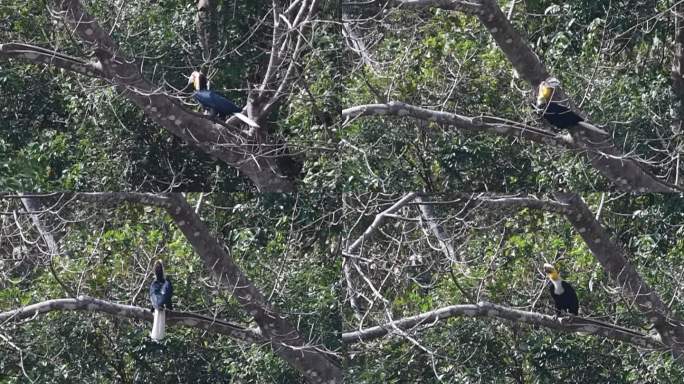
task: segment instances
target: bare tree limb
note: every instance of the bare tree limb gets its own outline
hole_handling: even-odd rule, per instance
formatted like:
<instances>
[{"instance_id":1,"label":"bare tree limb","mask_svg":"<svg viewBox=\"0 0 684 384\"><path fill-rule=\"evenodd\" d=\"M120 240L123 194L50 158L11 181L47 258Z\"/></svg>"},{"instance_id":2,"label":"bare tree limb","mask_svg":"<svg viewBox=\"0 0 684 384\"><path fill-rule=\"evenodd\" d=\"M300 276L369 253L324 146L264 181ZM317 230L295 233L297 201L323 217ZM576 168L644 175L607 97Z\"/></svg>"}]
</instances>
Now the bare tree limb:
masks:
<instances>
[{"instance_id":1,"label":"bare tree limb","mask_svg":"<svg viewBox=\"0 0 684 384\"><path fill-rule=\"evenodd\" d=\"M24 60L38 64L43 64L75 72L89 77L100 78L104 78L105 74L102 71L101 65L97 62L88 62L82 59L62 54L56 51L47 49L33 45L20 43L6 43L0 45L0 58L15 58Z\"/></svg>"},{"instance_id":2,"label":"bare tree limb","mask_svg":"<svg viewBox=\"0 0 684 384\"><path fill-rule=\"evenodd\" d=\"M55 0L60 15L82 41L90 44L97 61L90 63L83 60L56 53L50 50L25 44L1 44L0 49L0 58L18 58L34 63L52 65L88 76L100 78L115 86L118 91L143 110L147 116L176 136L211 156L236 168L251 180L259 191L291 191L295 189L294 181L280 171L275 158L281 153L280 147L272 144L267 136L253 137L239 130L227 127L213 121L200 114L185 110L180 102L170 96L162 89L146 80L140 70L140 62L128 59L105 29L89 14L84 10L79 0ZM228 124L235 124L238 120L232 119Z\"/></svg>"},{"instance_id":3,"label":"bare tree limb","mask_svg":"<svg viewBox=\"0 0 684 384\"><path fill-rule=\"evenodd\" d=\"M448 10L457 10L476 15L480 21L487 29L520 76L531 84L535 90L541 81L545 80L550 75L541 61L512 25L495 0L480 0L476 2L441 0L396 0L391 3L400 8L421 8L436 7ZM646 169L641 161L627 156L611 142L609 137L587 127L595 127L586 121L568 129L574 141L575 147L590 152L589 159L593 166L607 178L618 190L644 192L678 192L679 188L662 180ZM564 93L559 87L553 98L568 99L572 110L580 116L585 116Z\"/></svg>"},{"instance_id":4,"label":"bare tree limb","mask_svg":"<svg viewBox=\"0 0 684 384\"><path fill-rule=\"evenodd\" d=\"M39 200L31 197L22 197L21 201L30 217L32 222L46 245L48 250L49 262L50 269L53 276L57 282L68 295L75 296L74 290L63 282L59 277L54 268L53 261L55 256L59 255L59 248L53 234L42 221L39 213L42 209L42 205Z\"/></svg>"},{"instance_id":5,"label":"bare tree limb","mask_svg":"<svg viewBox=\"0 0 684 384\"><path fill-rule=\"evenodd\" d=\"M631 344L644 349L665 350L666 348L656 337L645 335L639 332L619 327L614 327L610 324L579 317L558 318L534 312L523 311L487 302L480 302L476 304L464 304L445 307L397 320L387 324L367 328L357 331L342 333L342 339L345 344L364 342L379 338L391 333L393 328L404 330L428 328L451 318L458 317L486 318L507 320L517 323L523 323L567 333L575 333L585 335L594 335Z\"/></svg>"},{"instance_id":6,"label":"bare tree limb","mask_svg":"<svg viewBox=\"0 0 684 384\"><path fill-rule=\"evenodd\" d=\"M425 201L425 197L422 195L418 195L414 200L418 203L423 218L427 224L428 227L439 242L439 243L446 258L452 262L456 261L453 245L442 225L439 223L437 218L431 205L427 204L419 204Z\"/></svg>"},{"instance_id":7,"label":"bare tree limb","mask_svg":"<svg viewBox=\"0 0 684 384\"><path fill-rule=\"evenodd\" d=\"M671 124L671 129L674 136L675 148L677 152L676 159L675 185L680 185L679 175L681 167L681 155L684 151L684 54L684 4L680 2L674 7L673 12L675 28L675 38L674 57L671 71L672 91L675 97L674 104L674 115Z\"/></svg>"},{"instance_id":8,"label":"bare tree limb","mask_svg":"<svg viewBox=\"0 0 684 384\"><path fill-rule=\"evenodd\" d=\"M208 61L212 56L212 50L216 43L215 14L215 7L216 5L214 0L197 0L196 9L197 9L196 20L196 26L199 43L202 48L203 60Z\"/></svg>"},{"instance_id":9,"label":"bare tree limb","mask_svg":"<svg viewBox=\"0 0 684 384\"><path fill-rule=\"evenodd\" d=\"M140 307L115 303L86 296L80 296L76 298L66 298L49 300L4 312L0 312L0 328L10 323L16 323L35 320L37 316L56 311L82 311L107 314L121 318L153 322L153 313L148 309ZM223 334L240 341L255 344L267 342L262 336L258 329L251 329L210 317L191 313L166 310L166 322L170 325L181 325L189 327L202 329L212 332Z\"/></svg>"},{"instance_id":10,"label":"bare tree limb","mask_svg":"<svg viewBox=\"0 0 684 384\"><path fill-rule=\"evenodd\" d=\"M316 383L342 383L342 370L336 361L307 342L294 326L279 311L268 304L262 293L258 290L216 239L183 197L177 194L167 195L172 204L167 207L167 211L203 261L207 269L223 287L231 292L237 301L254 319L266 339L273 342L274 352L280 356L299 371L309 380Z\"/></svg>"},{"instance_id":11,"label":"bare tree limb","mask_svg":"<svg viewBox=\"0 0 684 384\"><path fill-rule=\"evenodd\" d=\"M557 193L556 198L562 203L567 205L569 209L564 215L577 231L612 280L618 283L624 292L633 299L638 308L655 327L659 334L663 343L669 347L676 356L681 356L684 351L684 322L672 315L669 309L659 296L641 277L634 267L629 263L625 250L614 242L583 201L579 195L573 194Z\"/></svg>"},{"instance_id":12,"label":"bare tree limb","mask_svg":"<svg viewBox=\"0 0 684 384\"><path fill-rule=\"evenodd\" d=\"M379 227L383 225L388 215L393 214L413 200L417 194L413 192L406 194L394 204L390 207L382 212L376 215L374 220L370 226L365 230L363 234L356 239L352 244L347 247L346 252L348 255L357 254L365 241L370 239L379 228Z\"/></svg>"},{"instance_id":13,"label":"bare tree limb","mask_svg":"<svg viewBox=\"0 0 684 384\"><path fill-rule=\"evenodd\" d=\"M365 104L343 109L342 118L349 119L364 116L372 116L387 115L403 117L407 116L425 121L432 121L436 123L450 125L462 130L473 132L485 132L499 135L525 139L544 144L549 144L567 148L579 148L569 135L563 135L529 126L505 120L500 120L489 117L468 117L452 113L432 110L395 101L384 104Z\"/></svg>"},{"instance_id":14,"label":"bare tree limb","mask_svg":"<svg viewBox=\"0 0 684 384\"><path fill-rule=\"evenodd\" d=\"M568 209L565 205L556 201L544 199L540 199L532 196L527 197L509 196L495 196L488 194L481 194L474 197L485 205L518 209L521 207L536 209L563 214L567 213Z\"/></svg>"}]
</instances>

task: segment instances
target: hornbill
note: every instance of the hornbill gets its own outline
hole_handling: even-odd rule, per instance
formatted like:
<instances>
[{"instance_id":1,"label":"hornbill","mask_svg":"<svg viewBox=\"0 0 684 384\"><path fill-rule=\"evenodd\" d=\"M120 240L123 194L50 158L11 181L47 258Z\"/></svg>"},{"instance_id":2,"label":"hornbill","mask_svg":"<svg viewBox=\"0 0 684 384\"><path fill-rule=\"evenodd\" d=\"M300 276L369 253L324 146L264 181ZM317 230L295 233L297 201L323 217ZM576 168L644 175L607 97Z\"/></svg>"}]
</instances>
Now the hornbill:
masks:
<instances>
[{"instance_id":1,"label":"hornbill","mask_svg":"<svg viewBox=\"0 0 684 384\"><path fill-rule=\"evenodd\" d=\"M589 123L584 122L584 119L569 108L566 100L554 100L554 96L556 88L560 87L560 81L552 76L543 81L539 85L536 104L537 109L542 113L544 118L551 124L559 128L563 129L578 125L586 129L605 135L607 135L607 132Z\"/></svg>"},{"instance_id":2,"label":"hornbill","mask_svg":"<svg viewBox=\"0 0 684 384\"><path fill-rule=\"evenodd\" d=\"M208 89L206 76L202 72L195 71L190 75L188 84L193 84L195 91L194 98L210 115L225 119L233 115L250 126L258 128L260 126L253 120L240 112L243 110L234 104L234 103L218 93Z\"/></svg>"},{"instance_id":3,"label":"hornbill","mask_svg":"<svg viewBox=\"0 0 684 384\"><path fill-rule=\"evenodd\" d=\"M556 311L556 316L560 316L562 311L564 310L574 315L578 315L579 304L577 296L572 286L568 283L562 280L558 271L553 265L546 263L544 265L544 269L550 281L548 282L549 291L555 303Z\"/></svg>"},{"instance_id":4,"label":"hornbill","mask_svg":"<svg viewBox=\"0 0 684 384\"><path fill-rule=\"evenodd\" d=\"M164 275L164 271L162 261L158 260L155 265L154 271L155 275L155 279L150 286L150 300L152 304L154 313L153 326L150 336L152 339L157 341L162 339L165 335L165 309L172 310L172 300L173 288L171 282Z\"/></svg>"}]
</instances>

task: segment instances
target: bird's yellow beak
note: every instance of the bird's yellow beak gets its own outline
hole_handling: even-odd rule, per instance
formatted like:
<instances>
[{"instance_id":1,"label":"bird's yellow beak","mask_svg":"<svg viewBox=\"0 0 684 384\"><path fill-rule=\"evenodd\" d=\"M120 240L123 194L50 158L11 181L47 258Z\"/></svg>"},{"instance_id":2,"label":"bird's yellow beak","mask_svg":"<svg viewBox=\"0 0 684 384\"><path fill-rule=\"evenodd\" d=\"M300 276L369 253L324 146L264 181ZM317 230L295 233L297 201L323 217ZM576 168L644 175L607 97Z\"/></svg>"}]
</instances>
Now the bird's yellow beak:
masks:
<instances>
[{"instance_id":1,"label":"bird's yellow beak","mask_svg":"<svg viewBox=\"0 0 684 384\"><path fill-rule=\"evenodd\" d=\"M547 276L550 280L559 280L560 278L558 270L552 265L550 264L544 264L544 271L546 272Z\"/></svg>"}]
</instances>

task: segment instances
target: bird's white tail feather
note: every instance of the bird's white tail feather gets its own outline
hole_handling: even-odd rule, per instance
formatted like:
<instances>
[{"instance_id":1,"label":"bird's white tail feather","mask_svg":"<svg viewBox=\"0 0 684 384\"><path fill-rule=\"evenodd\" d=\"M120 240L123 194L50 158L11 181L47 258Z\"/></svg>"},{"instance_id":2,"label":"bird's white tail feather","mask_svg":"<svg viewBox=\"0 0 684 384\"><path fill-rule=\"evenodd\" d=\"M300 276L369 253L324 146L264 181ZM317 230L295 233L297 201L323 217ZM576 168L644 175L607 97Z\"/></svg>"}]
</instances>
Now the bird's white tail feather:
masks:
<instances>
[{"instance_id":1,"label":"bird's white tail feather","mask_svg":"<svg viewBox=\"0 0 684 384\"><path fill-rule=\"evenodd\" d=\"M259 125L253 120L245 115L241 113L235 113L234 115L242 121L252 127L259 128Z\"/></svg>"},{"instance_id":2,"label":"bird's white tail feather","mask_svg":"<svg viewBox=\"0 0 684 384\"><path fill-rule=\"evenodd\" d=\"M165 312L162 308L162 310L155 309L154 312L153 327L150 336L152 339L158 341L164 338L165 334Z\"/></svg>"}]
</instances>

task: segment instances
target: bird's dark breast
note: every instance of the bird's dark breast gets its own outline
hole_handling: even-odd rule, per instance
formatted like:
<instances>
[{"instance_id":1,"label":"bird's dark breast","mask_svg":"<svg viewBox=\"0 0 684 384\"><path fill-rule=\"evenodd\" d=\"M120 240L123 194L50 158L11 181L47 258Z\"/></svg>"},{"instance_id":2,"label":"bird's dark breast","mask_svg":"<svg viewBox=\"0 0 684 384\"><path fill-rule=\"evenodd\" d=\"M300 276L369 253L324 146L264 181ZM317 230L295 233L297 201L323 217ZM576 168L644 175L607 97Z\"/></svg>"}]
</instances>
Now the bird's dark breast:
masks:
<instances>
[{"instance_id":1,"label":"bird's dark breast","mask_svg":"<svg viewBox=\"0 0 684 384\"><path fill-rule=\"evenodd\" d=\"M555 102L552 102L548 104L544 113L544 118L550 123L555 126L559 128L567 128L575 125L583 120L580 116L576 114L566 107Z\"/></svg>"}]
</instances>

